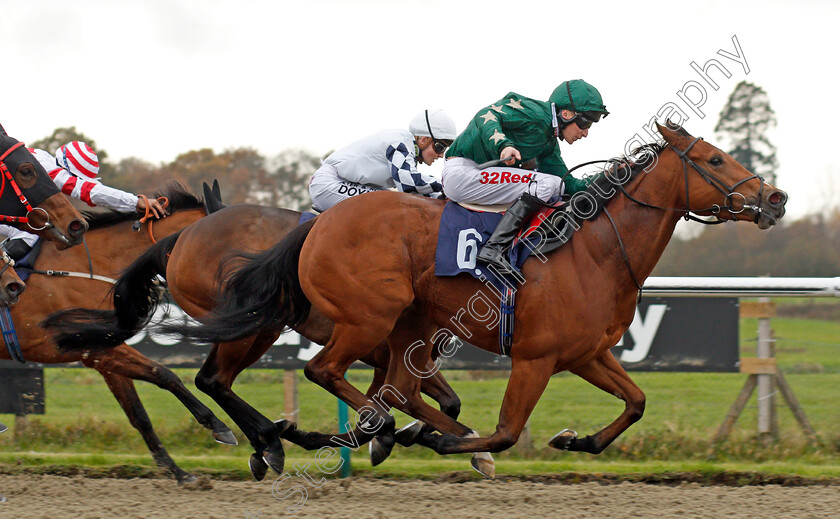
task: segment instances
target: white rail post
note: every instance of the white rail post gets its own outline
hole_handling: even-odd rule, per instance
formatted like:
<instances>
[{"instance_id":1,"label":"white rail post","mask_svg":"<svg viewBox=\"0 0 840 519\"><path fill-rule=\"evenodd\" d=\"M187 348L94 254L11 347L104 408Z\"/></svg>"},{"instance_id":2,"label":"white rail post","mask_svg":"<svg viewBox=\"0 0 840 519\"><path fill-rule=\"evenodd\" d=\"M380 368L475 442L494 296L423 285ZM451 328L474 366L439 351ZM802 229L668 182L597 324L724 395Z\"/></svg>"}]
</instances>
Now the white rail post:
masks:
<instances>
[{"instance_id":1,"label":"white rail post","mask_svg":"<svg viewBox=\"0 0 840 519\"><path fill-rule=\"evenodd\" d=\"M774 390L774 375L766 374L758 374L758 382L757 386L758 394L758 429L759 437L763 443L768 444L774 440L778 429L776 422ZM761 359L768 359L773 358L773 342L770 316L758 318L757 357ZM771 305L769 297L760 297L759 303L767 306Z\"/></svg>"},{"instance_id":2,"label":"white rail post","mask_svg":"<svg viewBox=\"0 0 840 519\"><path fill-rule=\"evenodd\" d=\"M298 388L296 373L296 370L292 369L286 369L284 372L284 419L297 423L298 423L299 413Z\"/></svg>"}]
</instances>

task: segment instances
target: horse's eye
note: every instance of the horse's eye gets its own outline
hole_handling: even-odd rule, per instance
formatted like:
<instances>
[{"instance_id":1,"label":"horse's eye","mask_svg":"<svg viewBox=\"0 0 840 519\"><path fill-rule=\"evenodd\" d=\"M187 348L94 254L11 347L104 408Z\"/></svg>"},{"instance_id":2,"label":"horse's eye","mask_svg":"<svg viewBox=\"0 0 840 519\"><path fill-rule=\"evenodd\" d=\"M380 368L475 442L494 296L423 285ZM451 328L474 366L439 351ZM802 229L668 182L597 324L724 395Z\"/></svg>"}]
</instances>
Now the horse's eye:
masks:
<instances>
[{"instance_id":1,"label":"horse's eye","mask_svg":"<svg viewBox=\"0 0 840 519\"><path fill-rule=\"evenodd\" d=\"M716 167L721 165L723 164L723 160L722 158L718 156L714 156L709 161L711 165Z\"/></svg>"},{"instance_id":2,"label":"horse's eye","mask_svg":"<svg viewBox=\"0 0 840 519\"><path fill-rule=\"evenodd\" d=\"M37 171L33 165L28 163L24 163L20 165L15 173L15 179L21 188L26 189L32 188L37 183Z\"/></svg>"}]
</instances>

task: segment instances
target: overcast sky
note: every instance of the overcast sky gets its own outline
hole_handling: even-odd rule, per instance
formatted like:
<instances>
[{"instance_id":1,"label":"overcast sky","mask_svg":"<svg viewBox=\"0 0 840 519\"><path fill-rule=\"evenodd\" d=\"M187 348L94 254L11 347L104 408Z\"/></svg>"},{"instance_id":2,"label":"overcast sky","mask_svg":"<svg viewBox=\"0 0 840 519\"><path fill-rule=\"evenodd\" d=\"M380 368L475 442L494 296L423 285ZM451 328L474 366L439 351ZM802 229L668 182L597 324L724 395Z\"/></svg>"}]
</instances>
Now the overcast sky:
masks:
<instances>
[{"instance_id":1,"label":"overcast sky","mask_svg":"<svg viewBox=\"0 0 840 519\"><path fill-rule=\"evenodd\" d=\"M58 127L73 126L90 137L115 160L134 156L155 163L172 161L179 153L208 146L217 151L249 145L268 157L295 146L322 154L382 128L406 127L412 116L428 106L445 109L461 130L478 110L510 92L545 100L556 85L567 79L582 78L598 87L612 115L594 127L588 139L560 147L568 165L622 154L625 144L668 102L689 114L685 129L718 144L713 129L723 105L739 80L750 81L766 89L780 124L770 137L779 149L779 187L791 193L790 211L794 217L813 211L814 200L825 204L827 184L840 198L840 171L837 98L840 3L833 1L568 2L525 0L507 1L377 1L373 0L227 1L1 0L0 35L3 78L0 122L10 134L26 142L43 138ZM716 91L690 67L693 61L701 67L715 58L731 77L712 69L710 76L720 87ZM702 86L707 98L696 114L677 93L682 90L695 101L703 94L690 81ZM733 37L739 42L743 63L730 57L738 54Z\"/></svg>"}]
</instances>

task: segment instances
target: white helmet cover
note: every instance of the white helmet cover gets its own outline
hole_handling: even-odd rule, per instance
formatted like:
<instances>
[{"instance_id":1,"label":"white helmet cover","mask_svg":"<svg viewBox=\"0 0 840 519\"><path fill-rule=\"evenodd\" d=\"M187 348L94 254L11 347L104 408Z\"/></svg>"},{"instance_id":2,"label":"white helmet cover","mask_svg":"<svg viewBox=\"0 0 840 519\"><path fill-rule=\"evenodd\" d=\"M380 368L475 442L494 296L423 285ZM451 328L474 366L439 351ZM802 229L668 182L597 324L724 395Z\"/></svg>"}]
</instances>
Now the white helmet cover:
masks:
<instances>
[{"instance_id":1,"label":"white helmet cover","mask_svg":"<svg viewBox=\"0 0 840 519\"><path fill-rule=\"evenodd\" d=\"M424 136L442 140L455 140L457 133L454 121L446 114L442 110L436 109L429 109L419 113L413 118L409 126L409 131L414 135L420 137Z\"/></svg>"}]
</instances>

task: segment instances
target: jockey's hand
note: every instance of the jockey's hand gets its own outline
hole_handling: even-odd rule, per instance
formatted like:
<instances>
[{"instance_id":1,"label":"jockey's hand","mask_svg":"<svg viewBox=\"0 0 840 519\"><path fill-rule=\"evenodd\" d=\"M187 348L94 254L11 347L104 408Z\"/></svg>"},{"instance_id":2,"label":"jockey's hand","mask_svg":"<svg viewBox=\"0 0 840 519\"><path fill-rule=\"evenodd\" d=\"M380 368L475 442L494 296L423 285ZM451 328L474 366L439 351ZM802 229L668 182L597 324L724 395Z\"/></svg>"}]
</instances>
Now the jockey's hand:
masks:
<instances>
[{"instance_id":1,"label":"jockey's hand","mask_svg":"<svg viewBox=\"0 0 840 519\"><path fill-rule=\"evenodd\" d=\"M521 154L515 147L509 146L503 149L500 154L500 159L516 159L514 160L506 160L505 164L509 165L513 165L517 161L521 161Z\"/></svg>"},{"instance_id":2,"label":"jockey's hand","mask_svg":"<svg viewBox=\"0 0 840 519\"><path fill-rule=\"evenodd\" d=\"M166 217L168 214L165 209L160 203L157 199L151 198L147 199L142 197L139 197L137 205L137 211L141 213L145 213L146 209L146 200L148 200L148 208L151 213L158 219Z\"/></svg>"}]
</instances>

